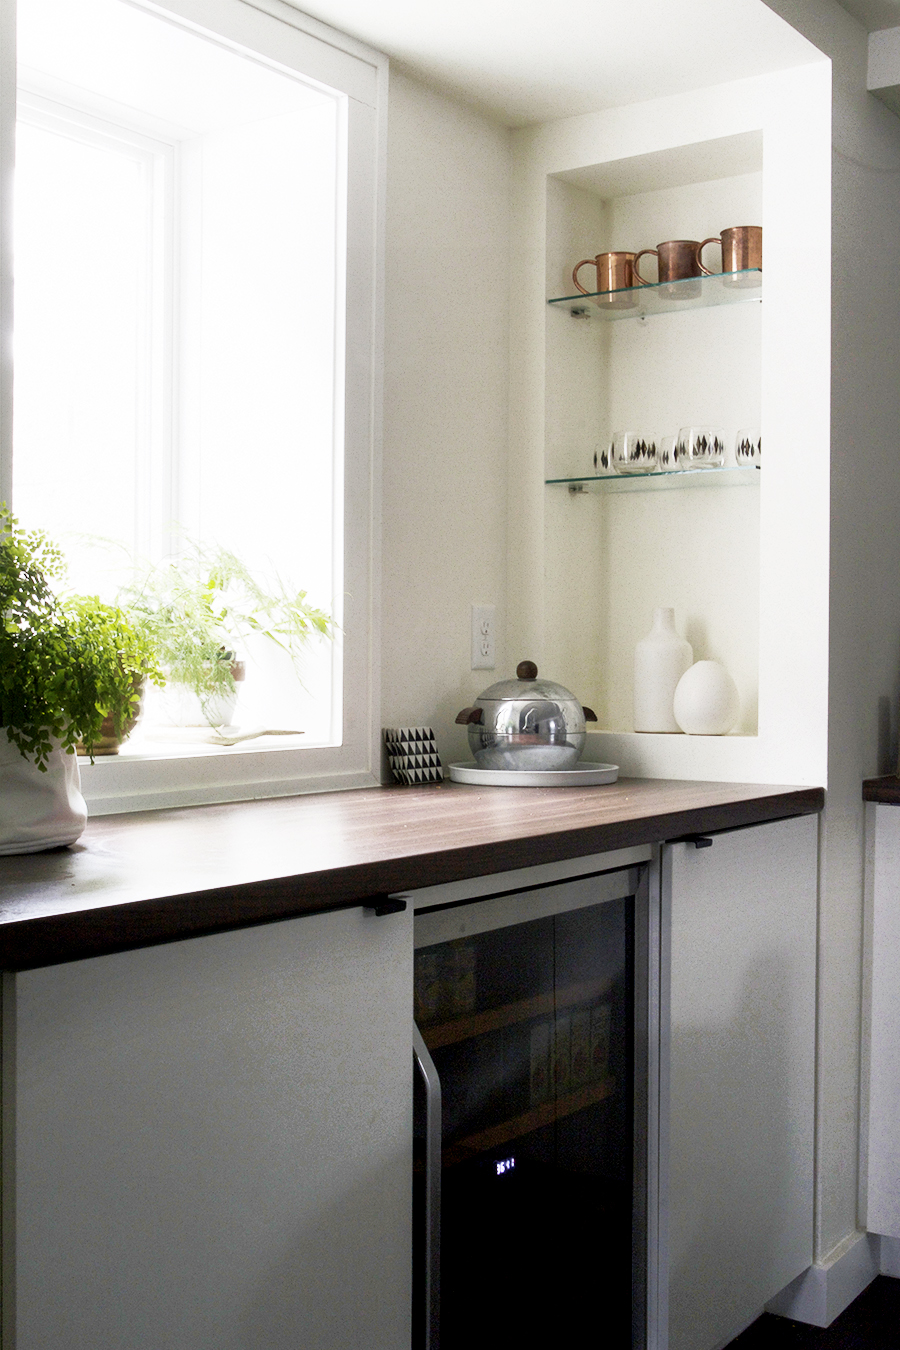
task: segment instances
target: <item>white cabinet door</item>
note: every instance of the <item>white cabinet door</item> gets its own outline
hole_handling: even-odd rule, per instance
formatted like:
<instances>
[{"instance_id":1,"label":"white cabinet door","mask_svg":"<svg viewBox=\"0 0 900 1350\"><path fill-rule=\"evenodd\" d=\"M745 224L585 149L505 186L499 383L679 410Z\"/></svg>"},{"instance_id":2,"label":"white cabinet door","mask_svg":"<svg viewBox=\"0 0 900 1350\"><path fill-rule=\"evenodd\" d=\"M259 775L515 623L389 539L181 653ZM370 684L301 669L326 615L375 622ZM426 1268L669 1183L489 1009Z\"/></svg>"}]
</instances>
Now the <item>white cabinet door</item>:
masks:
<instances>
[{"instance_id":1,"label":"white cabinet door","mask_svg":"<svg viewBox=\"0 0 900 1350\"><path fill-rule=\"evenodd\" d=\"M16 1225L14 1310L5 1290L6 1344L22 1350L408 1350L410 1333L411 1048L412 966L411 913L382 916L358 909L307 917L18 974L7 1026L4 1087L6 1176L14 1176Z\"/></svg>"},{"instance_id":2,"label":"white cabinet door","mask_svg":"<svg viewBox=\"0 0 900 1350\"><path fill-rule=\"evenodd\" d=\"M710 848L682 842L663 849L663 918L665 939L670 943L668 1002L670 1038L668 1120L663 1119L663 1139L668 1138L668 1238L663 1237L662 1268L668 1268L668 1350L711 1350L727 1342L763 1310L764 1304L810 1264L813 1258L813 1164L817 817L802 817L716 835Z\"/></svg>"},{"instance_id":3,"label":"white cabinet door","mask_svg":"<svg viewBox=\"0 0 900 1350\"><path fill-rule=\"evenodd\" d=\"M866 1177L867 1202L866 1226L870 1232L900 1239L900 807L880 803L867 808L867 833L875 833L870 872L871 911L871 986L868 1143Z\"/></svg>"}]
</instances>

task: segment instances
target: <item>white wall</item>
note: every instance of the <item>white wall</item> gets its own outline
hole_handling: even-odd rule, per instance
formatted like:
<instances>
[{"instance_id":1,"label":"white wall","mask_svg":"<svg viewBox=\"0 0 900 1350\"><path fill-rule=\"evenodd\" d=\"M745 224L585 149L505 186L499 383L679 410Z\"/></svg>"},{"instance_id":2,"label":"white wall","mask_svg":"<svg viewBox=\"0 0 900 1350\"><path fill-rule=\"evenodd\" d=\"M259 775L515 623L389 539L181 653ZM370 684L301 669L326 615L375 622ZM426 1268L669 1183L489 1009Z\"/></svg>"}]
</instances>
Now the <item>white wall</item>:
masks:
<instances>
[{"instance_id":1,"label":"white wall","mask_svg":"<svg viewBox=\"0 0 900 1350\"><path fill-rule=\"evenodd\" d=\"M865 1218L857 1210L857 1181L863 897L863 812L861 779L896 768L896 711L900 686L900 433L900 267L900 121L866 91L866 32L832 0L767 0L773 8L833 59L833 163L831 556L828 763L828 799L823 831L819 945L819 1026L817 1181L817 1249L822 1259Z\"/></svg>"},{"instance_id":2,"label":"white wall","mask_svg":"<svg viewBox=\"0 0 900 1350\"><path fill-rule=\"evenodd\" d=\"M443 761L468 757L464 728L454 726L455 715L495 679L509 674L504 631L506 599L506 411L507 407L509 134L506 130L400 74L392 73L389 117L386 270L383 506L382 725L434 725ZM496 604L498 625L497 672L470 670L470 604Z\"/></svg>"}]
</instances>

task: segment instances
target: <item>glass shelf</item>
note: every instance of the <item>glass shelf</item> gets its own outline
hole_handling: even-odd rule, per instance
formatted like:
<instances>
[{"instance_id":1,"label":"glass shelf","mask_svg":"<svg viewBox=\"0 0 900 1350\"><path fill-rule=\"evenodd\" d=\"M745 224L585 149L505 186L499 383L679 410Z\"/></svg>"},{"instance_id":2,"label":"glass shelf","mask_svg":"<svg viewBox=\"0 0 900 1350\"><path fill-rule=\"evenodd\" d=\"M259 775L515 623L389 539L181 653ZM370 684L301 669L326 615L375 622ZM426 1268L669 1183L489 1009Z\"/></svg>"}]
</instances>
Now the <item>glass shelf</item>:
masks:
<instances>
[{"instance_id":1,"label":"glass shelf","mask_svg":"<svg viewBox=\"0 0 900 1350\"><path fill-rule=\"evenodd\" d=\"M750 486L759 485L760 471L756 466L681 470L630 475L607 474L603 475L545 479L547 485L568 486L570 493L614 493L668 490L672 489Z\"/></svg>"},{"instance_id":2,"label":"glass shelf","mask_svg":"<svg viewBox=\"0 0 900 1350\"><path fill-rule=\"evenodd\" d=\"M679 281L627 288L611 292L572 295L549 299L549 305L579 318L599 317L609 321L632 318L644 318L657 314L751 302L760 302L762 298L762 269L748 269L742 271L683 279Z\"/></svg>"}]
</instances>

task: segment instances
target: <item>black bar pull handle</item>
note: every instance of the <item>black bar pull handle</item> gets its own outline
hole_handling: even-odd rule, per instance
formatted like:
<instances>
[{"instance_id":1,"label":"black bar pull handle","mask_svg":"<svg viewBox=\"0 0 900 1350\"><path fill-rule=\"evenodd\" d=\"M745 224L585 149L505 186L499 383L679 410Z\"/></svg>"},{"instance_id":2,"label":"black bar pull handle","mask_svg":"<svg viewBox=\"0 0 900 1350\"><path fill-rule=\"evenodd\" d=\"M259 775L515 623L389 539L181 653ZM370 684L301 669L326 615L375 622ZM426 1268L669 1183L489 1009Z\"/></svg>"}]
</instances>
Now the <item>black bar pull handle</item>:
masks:
<instances>
[{"instance_id":1,"label":"black bar pull handle","mask_svg":"<svg viewBox=\"0 0 900 1350\"><path fill-rule=\"evenodd\" d=\"M692 843L696 849L712 848L714 841L712 837L700 834L688 834L669 841L673 843Z\"/></svg>"},{"instance_id":2,"label":"black bar pull handle","mask_svg":"<svg viewBox=\"0 0 900 1350\"><path fill-rule=\"evenodd\" d=\"M404 912L407 908L408 901L388 895L371 897L363 907L370 910L378 917Z\"/></svg>"}]
</instances>

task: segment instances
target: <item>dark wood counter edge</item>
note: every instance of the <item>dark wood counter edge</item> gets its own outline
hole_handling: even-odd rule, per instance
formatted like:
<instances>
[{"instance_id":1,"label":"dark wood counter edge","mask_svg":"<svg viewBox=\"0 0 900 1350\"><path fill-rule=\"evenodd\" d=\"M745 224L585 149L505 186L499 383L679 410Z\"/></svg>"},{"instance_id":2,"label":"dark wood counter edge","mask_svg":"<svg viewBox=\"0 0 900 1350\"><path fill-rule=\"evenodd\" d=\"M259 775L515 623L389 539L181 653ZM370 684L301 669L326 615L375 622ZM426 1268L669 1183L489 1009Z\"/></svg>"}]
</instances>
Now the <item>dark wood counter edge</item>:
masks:
<instances>
[{"instance_id":1,"label":"dark wood counter edge","mask_svg":"<svg viewBox=\"0 0 900 1350\"><path fill-rule=\"evenodd\" d=\"M12 922L0 927L0 969L21 970L142 947L308 914L363 905L379 896L638 845L653 844L691 834L704 834L818 812L825 806L822 788L804 788L702 807L428 853L422 853L280 878Z\"/></svg>"},{"instance_id":2,"label":"dark wood counter edge","mask_svg":"<svg viewBox=\"0 0 900 1350\"><path fill-rule=\"evenodd\" d=\"M885 804L900 805L900 778L896 775L887 775L862 781L862 795L864 801Z\"/></svg>"}]
</instances>

